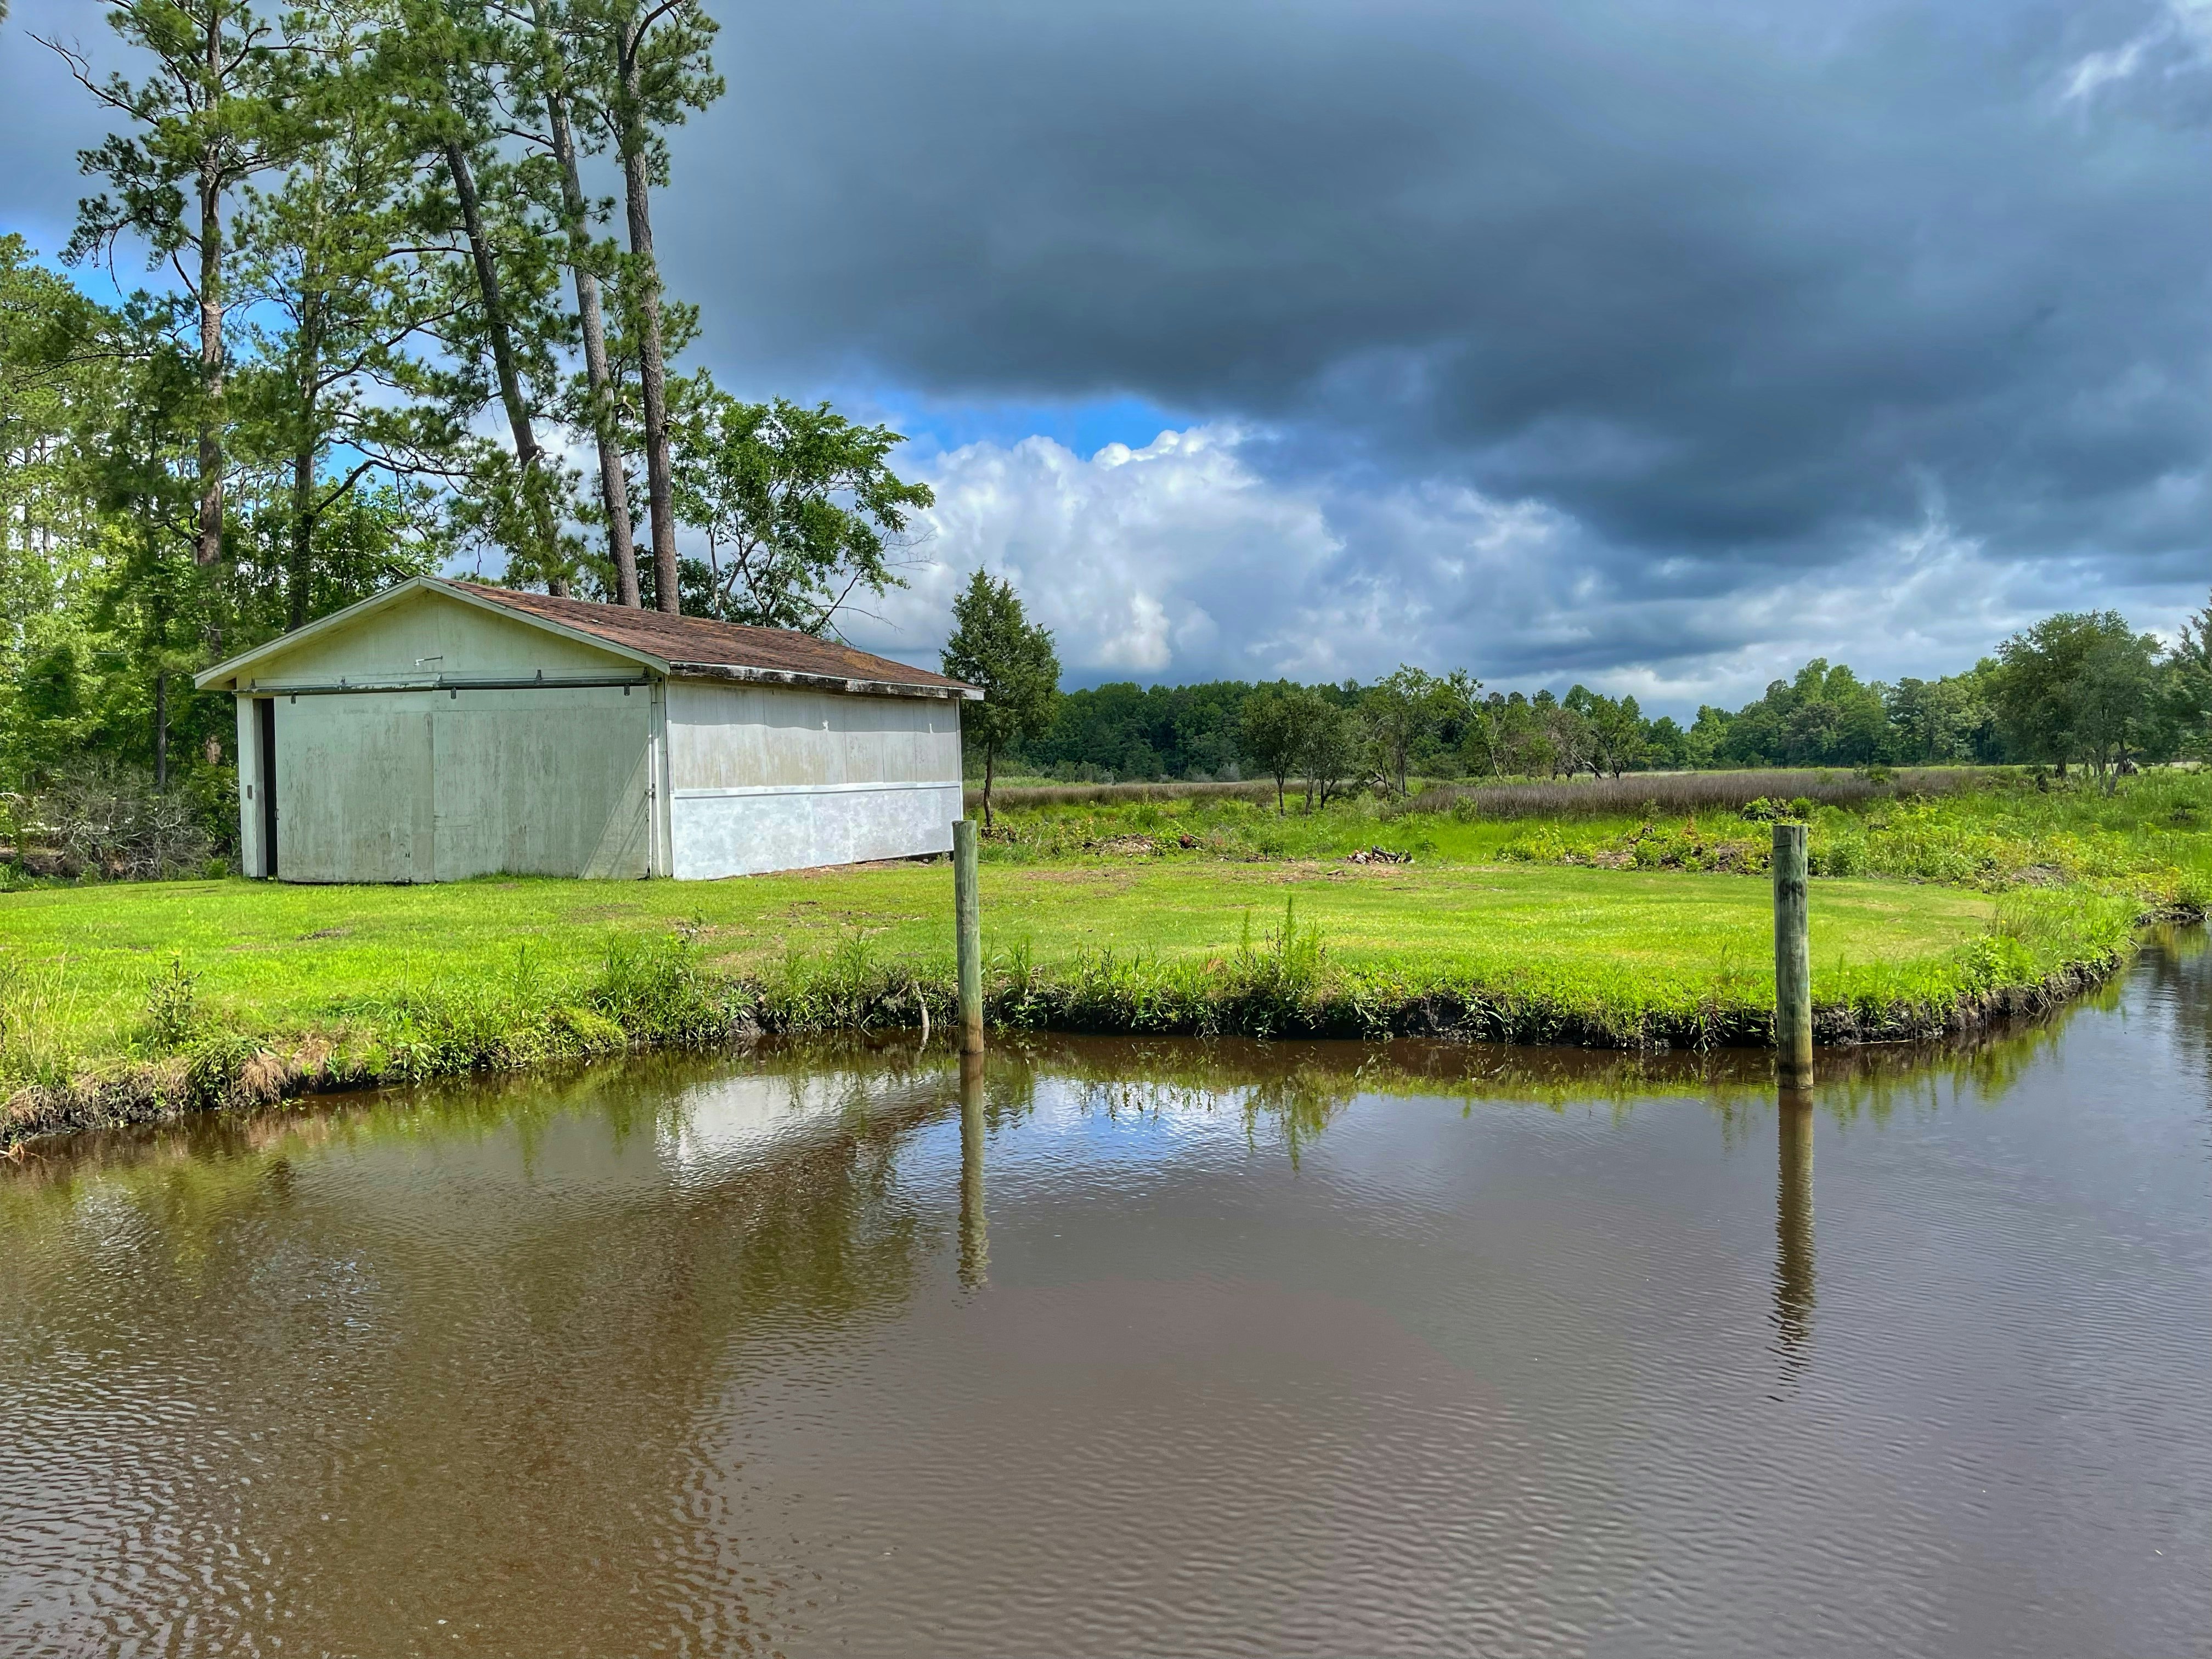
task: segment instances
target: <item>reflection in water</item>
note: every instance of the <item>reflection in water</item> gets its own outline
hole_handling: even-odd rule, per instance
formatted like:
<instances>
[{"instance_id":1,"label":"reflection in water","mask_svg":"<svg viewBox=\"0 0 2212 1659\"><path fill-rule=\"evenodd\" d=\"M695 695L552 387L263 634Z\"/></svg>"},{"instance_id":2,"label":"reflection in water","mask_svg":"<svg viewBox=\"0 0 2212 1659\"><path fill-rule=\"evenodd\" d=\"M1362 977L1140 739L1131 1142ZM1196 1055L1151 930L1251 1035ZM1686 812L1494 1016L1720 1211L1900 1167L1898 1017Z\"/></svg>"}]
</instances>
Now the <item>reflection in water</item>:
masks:
<instances>
[{"instance_id":1,"label":"reflection in water","mask_svg":"<svg viewBox=\"0 0 2212 1659\"><path fill-rule=\"evenodd\" d=\"M2200 1539L2212 1498L2212 1259L2204 1249L2203 1177L2212 958L2172 950L2068 1017L1982 1046L1826 1054L1814 1091L1773 1103L1765 1054L1607 1055L1457 1046L1042 1040L999 1045L985 1069L884 1043L770 1047L741 1060L638 1057L567 1074L400 1093L45 1146L0 1189L0 1652L939 1652L2054 1653L2191 1651L2212 1619ZM1819 1364L1814 1364L1815 1114L1823 1139Z\"/></svg>"},{"instance_id":2,"label":"reflection in water","mask_svg":"<svg viewBox=\"0 0 2212 1659\"><path fill-rule=\"evenodd\" d=\"M986 1129L984 1084L986 1059L982 1054L963 1054L961 1058L961 1168L958 1276L963 1285L972 1290L987 1282L988 1257L988 1225L985 1211Z\"/></svg>"},{"instance_id":3,"label":"reflection in water","mask_svg":"<svg viewBox=\"0 0 2212 1659\"><path fill-rule=\"evenodd\" d=\"M1805 1091L1784 1089L1778 1098L1778 1182L1775 1284L1775 1322L1787 1374L1795 1375L1808 1364L1815 1277L1813 1194L1814 1109L1812 1095Z\"/></svg>"}]
</instances>

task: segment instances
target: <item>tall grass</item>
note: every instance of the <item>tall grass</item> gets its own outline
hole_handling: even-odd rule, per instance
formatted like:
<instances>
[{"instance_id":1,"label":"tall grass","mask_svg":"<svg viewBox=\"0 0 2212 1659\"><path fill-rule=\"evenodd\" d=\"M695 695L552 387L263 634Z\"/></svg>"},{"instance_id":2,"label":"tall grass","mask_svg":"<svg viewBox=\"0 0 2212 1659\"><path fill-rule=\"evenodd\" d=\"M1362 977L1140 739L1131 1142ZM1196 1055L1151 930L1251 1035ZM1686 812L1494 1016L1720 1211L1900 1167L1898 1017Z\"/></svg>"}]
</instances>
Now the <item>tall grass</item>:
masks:
<instances>
[{"instance_id":1,"label":"tall grass","mask_svg":"<svg viewBox=\"0 0 2212 1659\"><path fill-rule=\"evenodd\" d=\"M1666 812L1741 809L1756 799L1808 798L1820 805L1853 805L1902 793L1935 794L1962 788L1987 775L1970 769L1915 769L1870 777L1842 771L1788 769L1692 773L1640 773L1616 778L1480 783L1435 783L1391 805L1398 812L1445 812L1465 803L1481 816L1500 817L1559 815L1616 815L1650 809ZM1010 810L1231 799L1273 805L1276 789L1271 779L1239 781L1081 783L1000 787L994 791L994 807ZM969 787L965 798L969 808L980 807L981 790ZM1294 777L1287 787L1291 797L1302 796L1304 784Z\"/></svg>"},{"instance_id":2,"label":"tall grass","mask_svg":"<svg viewBox=\"0 0 2212 1659\"><path fill-rule=\"evenodd\" d=\"M2137 779L2112 797L2084 783L2054 787L2011 775L1979 778L1943 792L1914 789L1854 805L1798 799L1791 810L1811 818L1810 859L1816 876L1897 878L1992 890L2076 887L2132 895L2144 912L2201 915L2212 896L2212 775L2165 769ZM1675 817L1656 809L1626 819L1556 813L1540 816L1498 847L1496 856L1508 860L1756 874L1769 867L1769 834L1755 800L1747 811L1707 810Z\"/></svg>"},{"instance_id":3,"label":"tall grass","mask_svg":"<svg viewBox=\"0 0 2212 1659\"><path fill-rule=\"evenodd\" d=\"M1162 781L1104 784L1062 784L1000 787L993 789L994 809L1032 808L1108 803L1146 803L1206 799L1273 801L1275 791L1272 780L1237 781ZM964 792L964 802L970 811L980 810L982 796L981 787L969 787Z\"/></svg>"},{"instance_id":4,"label":"tall grass","mask_svg":"<svg viewBox=\"0 0 2212 1659\"><path fill-rule=\"evenodd\" d=\"M1586 817L1737 811L1761 800L1808 800L1816 805L1850 808L1902 795L1942 795L1971 787L1988 775L1966 769L1922 769L1882 776L1795 770L1648 774L1567 781L1433 787L1410 799L1405 810L1415 812L1470 811L1475 816L1497 818Z\"/></svg>"}]
</instances>

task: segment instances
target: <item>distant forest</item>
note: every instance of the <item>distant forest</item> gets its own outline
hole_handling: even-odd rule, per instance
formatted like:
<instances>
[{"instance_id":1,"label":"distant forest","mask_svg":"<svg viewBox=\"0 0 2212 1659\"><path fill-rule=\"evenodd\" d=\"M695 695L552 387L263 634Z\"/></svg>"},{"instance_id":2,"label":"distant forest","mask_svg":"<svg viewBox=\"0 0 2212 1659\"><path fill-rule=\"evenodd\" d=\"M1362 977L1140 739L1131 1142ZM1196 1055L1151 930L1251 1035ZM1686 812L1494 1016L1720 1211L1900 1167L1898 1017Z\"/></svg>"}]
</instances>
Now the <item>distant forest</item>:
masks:
<instances>
[{"instance_id":1,"label":"distant forest","mask_svg":"<svg viewBox=\"0 0 2212 1659\"><path fill-rule=\"evenodd\" d=\"M1490 690L1465 672L1441 675L1408 667L1372 684L1216 682L1176 686L1117 683L1062 694L1044 733L1019 745L1001 763L1003 771L1075 781L1249 779L1269 775L1267 706L1295 698L1355 729L1358 770L1376 777L1556 776L1662 769L1780 766L1850 768L1960 763L2038 763L2108 775L2138 763L2206 755L2212 669L2207 653L2208 604L2170 651L2112 611L2055 616L2014 636L1962 673L1886 683L1861 678L1849 665L1817 658L1738 709L1706 705L1686 727L1671 717L1646 718L1633 697L1613 698L1577 684L1564 696ZM1293 743L1285 775L1303 775Z\"/></svg>"}]
</instances>

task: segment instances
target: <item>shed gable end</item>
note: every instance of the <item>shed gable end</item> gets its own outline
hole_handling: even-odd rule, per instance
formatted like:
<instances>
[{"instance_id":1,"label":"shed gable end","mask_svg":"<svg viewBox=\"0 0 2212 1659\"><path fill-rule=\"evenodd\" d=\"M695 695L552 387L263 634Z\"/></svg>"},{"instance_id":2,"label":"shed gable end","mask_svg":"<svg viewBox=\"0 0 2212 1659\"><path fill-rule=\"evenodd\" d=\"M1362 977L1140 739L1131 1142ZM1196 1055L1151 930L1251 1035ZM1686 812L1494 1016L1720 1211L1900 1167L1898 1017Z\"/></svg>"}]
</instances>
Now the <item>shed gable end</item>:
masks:
<instances>
[{"instance_id":1,"label":"shed gable end","mask_svg":"<svg viewBox=\"0 0 2212 1659\"><path fill-rule=\"evenodd\" d=\"M432 675L526 678L539 672L562 675L636 672L636 659L539 626L520 617L476 605L426 586L255 662L241 675L240 687Z\"/></svg>"}]
</instances>

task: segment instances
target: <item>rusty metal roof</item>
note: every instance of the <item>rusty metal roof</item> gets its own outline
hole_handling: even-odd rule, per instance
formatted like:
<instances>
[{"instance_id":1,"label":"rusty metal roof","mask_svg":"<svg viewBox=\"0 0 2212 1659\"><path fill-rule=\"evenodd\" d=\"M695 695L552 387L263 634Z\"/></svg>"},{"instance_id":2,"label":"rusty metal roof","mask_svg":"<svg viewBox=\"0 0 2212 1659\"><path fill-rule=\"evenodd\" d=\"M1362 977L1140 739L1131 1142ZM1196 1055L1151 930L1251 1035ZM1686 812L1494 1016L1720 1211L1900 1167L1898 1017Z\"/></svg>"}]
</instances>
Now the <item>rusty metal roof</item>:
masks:
<instances>
[{"instance_id":1,"label":"rusty metal roof","mask_svg":"<svg viewBox=\"0 0 2212 1659\"><path fill-rule=\"evenodd\" d=\"M469 581L439 581L467 595L665 661L676 677L738 678L803 684L839 680L852 690L906 691L975 700L982 694L962 682L813 635L565 598Z\"/></svg>"}]
</instances>

